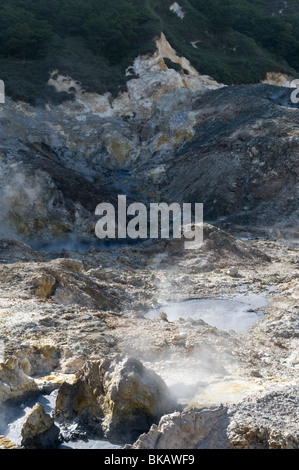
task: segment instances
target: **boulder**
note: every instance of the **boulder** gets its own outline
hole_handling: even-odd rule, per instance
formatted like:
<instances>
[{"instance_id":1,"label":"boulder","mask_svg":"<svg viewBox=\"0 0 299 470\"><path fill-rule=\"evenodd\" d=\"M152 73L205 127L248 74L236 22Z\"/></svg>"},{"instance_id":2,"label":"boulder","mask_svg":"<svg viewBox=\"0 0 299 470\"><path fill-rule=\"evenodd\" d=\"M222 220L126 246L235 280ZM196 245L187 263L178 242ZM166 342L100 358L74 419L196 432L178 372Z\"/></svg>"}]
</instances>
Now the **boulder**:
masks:
<instances>
[{"instance_id":1,"label":"boulder","mask_svg":"<svg viewBox=\"0 0 299 470\"><path fill-rule=\"evenodd\" d=\"M14 357L10 357L5 362L0 364L0 403L10 399L18 397L28 392L37 390L37 385L35 381L25 373L22 367L20 360Z\"/></svg>"},{"instance_id":2,"label":"boulder","mask_svg":"<svg viewBox=\"0 0 299 470\"><path fill-rule=\"evenodd\" d=\"M228 443L226 429L229 421L227 408L222 406L212 409L205 409L198 411L194 411L176 412L162 417L158 425L152 425L149 432L140 436L139 438L132 446L128 445L124 448L139 449L224 449L228 447Z\"/></svg>"},{"instance_id":3,"label":"boulder","mask_svg":"<svg viewBox=\"0 0 299 470\"><path fill-rule=\"evenodd\" d=\"M161 416L175 409L176 404L163 380L153 371L148 369L138 360L127 357L118 356L113 359L105 359L98 361L89 361L77 372L75 381L72 385L65 383L59 389L54 414L60 420L70 420L79 419L87 425L93 420L100 420L100 429L104 436L110 439L131 442L144 432L148 430L153 423L158 422Z\"/></svg>"},{"instance_id":4,"label":"boulder","mask_svg":"<svg viewBox=\"0 0 299 470\"><path fill-rule=\"evenodd\" d=\"M46 413L43 407L40 403L36 403L34 407L29 411L25 417L24 423L21 431L22 439L21 445L25 448L36 449L51 449L57 447L59 440L59 428L55 425L54 420L50 415Z\"/></svg>"}]
</instances>

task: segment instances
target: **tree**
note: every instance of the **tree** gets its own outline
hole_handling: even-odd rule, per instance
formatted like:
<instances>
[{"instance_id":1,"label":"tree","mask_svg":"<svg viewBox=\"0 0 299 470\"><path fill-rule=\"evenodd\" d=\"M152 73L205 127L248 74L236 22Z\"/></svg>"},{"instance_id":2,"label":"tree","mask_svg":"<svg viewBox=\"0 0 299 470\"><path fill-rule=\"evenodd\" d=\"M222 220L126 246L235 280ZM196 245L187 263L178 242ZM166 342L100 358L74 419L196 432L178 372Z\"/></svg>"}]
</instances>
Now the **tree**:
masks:
<instances>
[{"instance_id":1,"label":"tree","mask_svg":"<svg viewBox=\"0 0 299 470\"><path fill-rule=\"evenodd\" d=\"M34 15L23 8L14 7L13 5L4 5L0 11L0 36L1 54L5 56L12 56L18 58L30 59L40 57L44 54L47 49L53 33L50 27L46 21L37 20Z\"/></svg>"},{"instance_id":2,"label":"tree","mask_svg":"<svg viewBox=\"0 0 299 470\"><path fill-rule=\"evenodd\" d=\"M111 62L116 62L124 56L136 38L139 22L141 19L138 9L128 1L124 0L115 0L112 2L108 0L102 0L97 2L97 6L92 15L85 20L84 24L84 28L90 48L97 54L104 54Z\"/></svg>"}]
</instances>

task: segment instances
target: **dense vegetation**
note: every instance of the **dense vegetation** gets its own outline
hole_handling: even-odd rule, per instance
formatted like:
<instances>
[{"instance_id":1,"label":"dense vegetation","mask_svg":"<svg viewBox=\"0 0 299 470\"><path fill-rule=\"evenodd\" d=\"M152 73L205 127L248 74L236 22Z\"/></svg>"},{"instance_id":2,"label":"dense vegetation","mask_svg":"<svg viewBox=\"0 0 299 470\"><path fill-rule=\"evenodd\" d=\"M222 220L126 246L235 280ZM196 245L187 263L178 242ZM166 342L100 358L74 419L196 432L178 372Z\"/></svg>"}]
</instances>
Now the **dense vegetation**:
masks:
<instances>
[{"instance_id":1,"label":"dense vegetation","mask_svg":"<svg viewBox=\"0 0 299 470\"><path fill-rule=\"evenodd\" d=\"M125 85L124 70L137 55L155 50L153 39L163 31L170 42L180 55L186 56L199 71L227 84L256 82L263 78L267 71L278 71L294 74L299 70L299 17L298 12L299 0L282 1L278 0L177 0L186 15L181 19L169 8L174 0L1 0L0 13L0 63L1 77L6 83L6 92L15 99L24 99L31 102L58 101L66 98L62 95L58 96L47 84L50 70L56 69L81 81L84 87L101 93L108 90L116 95Z\"/></svg>"}]
</instances>

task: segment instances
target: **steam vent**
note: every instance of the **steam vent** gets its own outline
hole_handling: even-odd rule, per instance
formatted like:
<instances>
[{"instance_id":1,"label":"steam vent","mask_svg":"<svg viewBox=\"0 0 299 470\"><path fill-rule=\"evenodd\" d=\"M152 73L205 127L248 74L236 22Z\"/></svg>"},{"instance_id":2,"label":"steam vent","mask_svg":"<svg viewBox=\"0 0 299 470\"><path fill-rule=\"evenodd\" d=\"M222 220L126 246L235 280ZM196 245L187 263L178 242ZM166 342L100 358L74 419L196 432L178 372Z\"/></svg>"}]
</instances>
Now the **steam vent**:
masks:
<instances>
[{"instance_id":1,"label":"steam vent","mask_svg":"<svg viewBox=\"0 0 299 470\"><path fill-rule=\"evenodd\" d=\"M163 464L172 463L171 456L177 456L184 465L200 464L199 449L299 449L298 377L299 357L299 144L299 32L298 1L205 1L65 0L60 2L1 0L0 15L0 450L100 450L99 464L141 466L151 453L164 456Z\"/></svg>"}]
</instances>

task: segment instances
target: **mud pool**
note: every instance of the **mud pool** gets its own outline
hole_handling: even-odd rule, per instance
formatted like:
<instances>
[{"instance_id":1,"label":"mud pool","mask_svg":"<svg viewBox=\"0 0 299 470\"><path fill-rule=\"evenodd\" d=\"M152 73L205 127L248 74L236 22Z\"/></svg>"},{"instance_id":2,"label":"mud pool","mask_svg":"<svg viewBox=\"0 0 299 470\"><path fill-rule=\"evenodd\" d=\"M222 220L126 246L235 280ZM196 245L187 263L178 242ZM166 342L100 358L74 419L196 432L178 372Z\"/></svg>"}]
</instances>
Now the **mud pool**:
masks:
<instances>
[{"instance_id":1,"label":"mud pool","mask_svg":"<svg viewBox=\"0 0 299 470\"><path fill-rule=\"evenodd\" d=\"M146 318L158 318L163 313L167 315L168 321L173 322L181 318L186 319L201 320L211 326L215 327L220 330L229 331L231 330L237 333L242 333L250 329L252 325L264 317L264 308L268 306L269 302L265 296L258 294L250 294L246 295L239 295L233 298L211 298L193 299L176 303L170 303L159 308L150 310L146 314Z\"/></svg>"}]
</instances>

